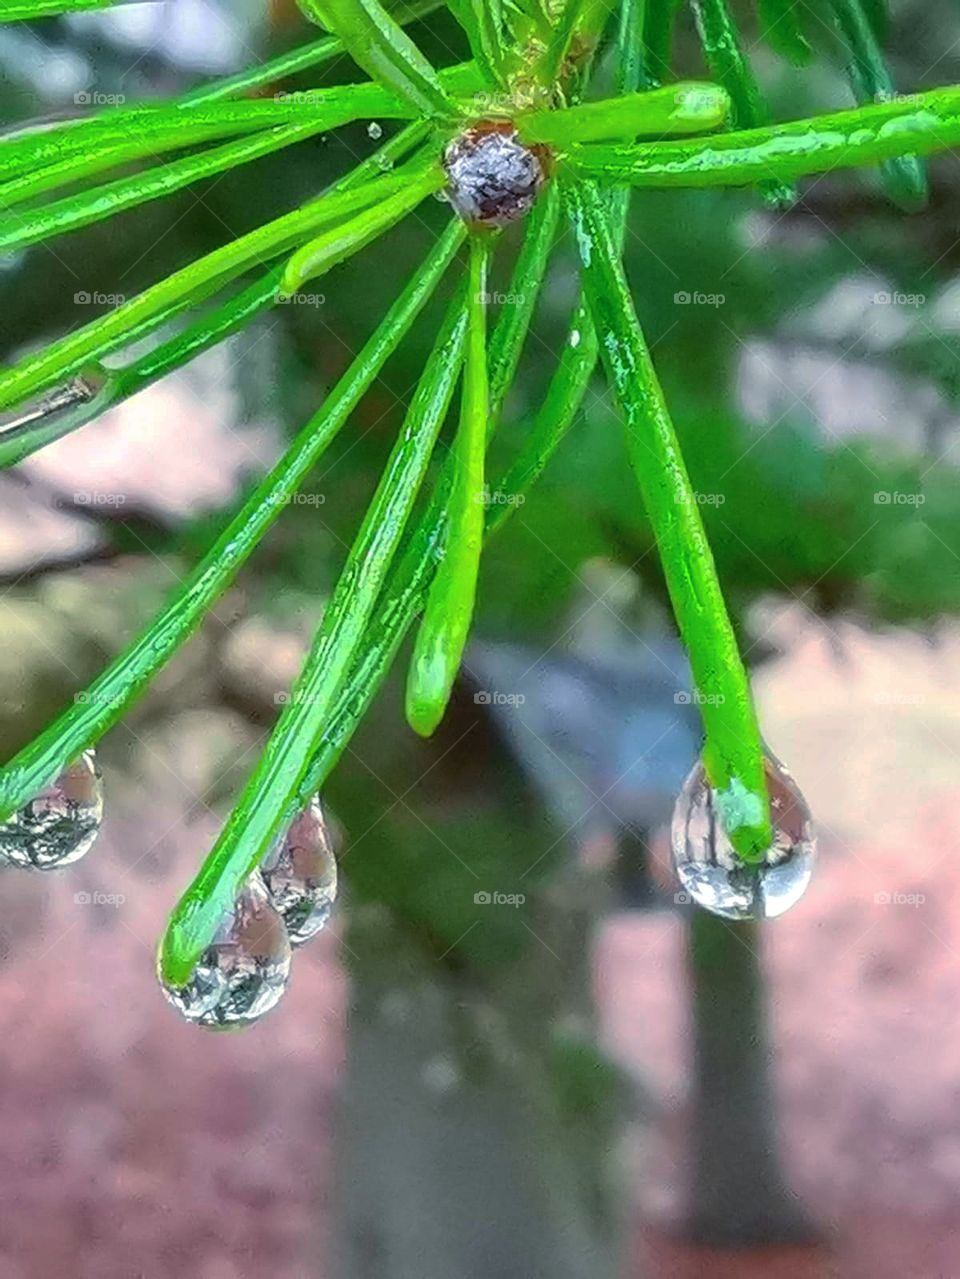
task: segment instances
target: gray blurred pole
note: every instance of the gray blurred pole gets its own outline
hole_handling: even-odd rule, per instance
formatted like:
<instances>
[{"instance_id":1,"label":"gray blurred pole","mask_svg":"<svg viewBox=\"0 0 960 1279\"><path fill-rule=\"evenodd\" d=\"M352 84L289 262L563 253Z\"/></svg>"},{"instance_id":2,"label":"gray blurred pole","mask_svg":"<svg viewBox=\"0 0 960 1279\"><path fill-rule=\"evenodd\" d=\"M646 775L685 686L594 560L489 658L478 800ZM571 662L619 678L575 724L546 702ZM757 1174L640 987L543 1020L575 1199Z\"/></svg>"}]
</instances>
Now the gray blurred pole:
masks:
<instances>
[{"instance_id":1,"label":"gray blurred pole","mask_svg":"<svg viewBox=\"0 0 960 1279\"><path fill-rule=\"evenodd\" d=\"M773 1056L768 1033L766 998L760 955L762 929L752 922L732 923L696 909L691 913L688 931L688 965L694 1041L693 1115L691 1120L690 1189L684 1231L695 1242L723 1247L810 1242L815 1233L801 1204L789 1190L783 1174L773 1077Z\"/></svg>"},{"instance_id":2,"label":"gray blurred pole","mask_svg":"<svg viewBox=\"0 0 960 1279\"><path fill-rule=\"evenodd\" d=\"M540 986L545 959L532 948L506 979L491 986L469 968L441 970L412 960L403 939L374 924L378 943L392 942L373 963L367 949L362 966L352 973L347 1055L337 1143L336 1279L614 1279L620 1274L619 1188L612 1167L617 1124L582 1124L566 1109L548 1032L552 1023L569 1015L572 992L531 1005L524 991ZM582 943L568 954L567 970L590 971ZM353 950L375 941L363 924L350 931Z\"/></svg>"},{"instance_id":3,"label":"gray blurred pole","mask_svg":"<svg viewBox=\"0 0 960 1279\"><path fill-rule=\"evenodd\" d=\"M430 794L418 786L415 819L396 806L381 815L367 791L338 806L348 830L363 812L372 833L342 858L352 895L346 957L350 983L346 1063L342 1078L335 1154L335 1263L317 1273L350 1279L617 1279L622 1231L617 1151L626 1087L594 1044L591 946L602 890L565 852L478 708L460 703L443 727L444 738L422 752L383 720L362 758L399 795L429 767ZM528 894L523 908L475 906L474 894L501 886ZM556 844L548 876L520 880L522 867ZM448 930L437 938L431 918Z\"/></svg>"}]
</instances>

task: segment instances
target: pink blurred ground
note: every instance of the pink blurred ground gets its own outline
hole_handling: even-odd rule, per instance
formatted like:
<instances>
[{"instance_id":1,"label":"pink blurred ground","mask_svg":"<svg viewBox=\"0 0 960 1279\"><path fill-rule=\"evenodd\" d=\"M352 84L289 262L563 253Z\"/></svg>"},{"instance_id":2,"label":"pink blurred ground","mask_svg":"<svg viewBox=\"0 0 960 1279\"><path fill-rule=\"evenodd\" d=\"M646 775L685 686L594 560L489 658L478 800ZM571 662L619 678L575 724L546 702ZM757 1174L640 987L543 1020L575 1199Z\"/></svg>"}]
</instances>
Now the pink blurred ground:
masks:
<instances>
[{"instance_id":1,"label":"pink blurred ground","mask_svg":"<svg viewBox=\"0 0 960 1279\"><path fill-rule=\"evenodd\" d=\"M787 1156L792 1182L825 1227L822 1249L726 1258L678 1247L669 1238L682 1187L682 1133L688 1095L680 925L674 918L619 916L609 923L598 950L597 979L612 1048L641 1073L653 1095L656 1115L636 1146L637 1252L656 1279L842 1276L846 1279L923 1279L960 1274L960 1040L955 1013L960 982L960 771L960 701L954 687L960 636L944 632L939 650L905 635L877 640L847 627L839 660L821 629L803 630L792 618L793 649L761 679L769 739L792 766L822 822L821 869L804 903L768 931L768 956ZM153 947L167 909L214 830L210 815L187 817L176 785L156 781L185 768L182 744L170 733L156 736L139 792L136 759L95 858L61 877L0 876L1 923L10 949L0 973L0 1197L0 1279L325 1279L334 1096L342 1056L344 989L332 936L301 954L286 1005L252 1033L215 1037L185 1027L159 997L152 973ZM121 905L78 905L76 892L123 894Z\"/></svg>"}]
</instances>

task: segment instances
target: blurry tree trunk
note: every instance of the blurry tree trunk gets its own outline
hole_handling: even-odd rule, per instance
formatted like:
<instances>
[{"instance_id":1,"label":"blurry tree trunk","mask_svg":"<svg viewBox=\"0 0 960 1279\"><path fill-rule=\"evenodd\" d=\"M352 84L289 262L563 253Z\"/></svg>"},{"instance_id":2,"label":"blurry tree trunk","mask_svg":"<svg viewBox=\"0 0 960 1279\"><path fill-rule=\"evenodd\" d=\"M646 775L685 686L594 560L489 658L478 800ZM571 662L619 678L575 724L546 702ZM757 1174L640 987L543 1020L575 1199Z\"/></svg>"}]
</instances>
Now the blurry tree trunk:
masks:
<instances>
[{"instance_id":1,"label":"blurry tree trunk","mask_svg":"<svg viewBox=\"0 0 960 1279\"><path fill-rule=\"evenodd\" d=\"M778 1126L773 1087L764 982L760 965L760 930L751 922L733 923L696 909L691 916L688 937L694 1047L694 1112L692 1118L691 1184L686 1233L697 1242L730 1247L810 1241L815 1235L803 1208L787 1187L780 1155Z\"/></svg>"},{"instance_id":2,"label":"blurry tree trunk","mask_svg":"<svg viewBox=\"0 0 960 1279\"><path fill-rule=\"evenodd\" d=\"M518 803L518 773L501 755L478 766L481 732L463 746L469 777L456 772L459 749L445 758L446 780L431 772L434 800L418 792L416 821L399 809L379 822L368 844L343 858L366 902L354 901L347 949L351 980L347 1049L337 1138L336 1279L617 1279L621 1230L614 1149L622 1124L622 1080L593 1044L590 940L597 904L589 901L585 877L527 798ZM520 906L475 903L475 894L521 890L527 898ZM549 878L520 880L523 870L555 845ZM437 937L430 927L430 910L445 932ZM423 772L408 747L403 762ZM441 837L433 840L420 817Z\"/></svg>"},{"instance_id":3,"label":"blurry tree trunk","mask_svg":"<svg viewBox=\"0 0 960 1279\"><path fill-rule=\"evenodd\" d=\"M512 983L524 981L521 967L501 989L485 996L504 1003L477 1011L477 994L468 975L407 968L402 988L397 985L396 956L383 955L383 972L365 972L354 980L337 1170L344 1199L340 1216L342 1279L613 1279L617 1274L617 1222L608 1181L609 1133L599 1131L591 1140L565 1119L553 1080L555 1069L548 1045L537 1042L550 1012L542 1008L534 1021L518 1007Z\"/></svg>"}]
</instances>

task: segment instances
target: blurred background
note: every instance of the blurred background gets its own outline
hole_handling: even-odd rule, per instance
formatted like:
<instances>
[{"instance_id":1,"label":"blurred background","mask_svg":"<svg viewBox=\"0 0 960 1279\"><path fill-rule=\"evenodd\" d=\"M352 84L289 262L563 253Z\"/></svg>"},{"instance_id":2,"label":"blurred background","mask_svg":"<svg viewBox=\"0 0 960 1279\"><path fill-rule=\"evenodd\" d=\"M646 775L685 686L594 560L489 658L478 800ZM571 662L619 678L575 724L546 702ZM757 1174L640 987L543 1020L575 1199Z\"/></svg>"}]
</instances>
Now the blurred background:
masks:
<instances>
[{"instance_id":1,"label":"blurred background","mask_svg":"<svg viewBox=\"0 0 960 1279\"><path fill-rule=\"evenodd\" d=\"M404 724L398 678L379 697L324 795L342 835L343 904L326 934L297 957L290 994L265 1023L237 1036L211 1036L180 1022L155 985L153 955L166 915L209 847L271 726L374 486L431 342L444 299L439 295L206 625L100 748L108 812L94 853L60 876L0 876L0 1279L408 1279L750 1276L940 1277L960 1272L960 1033L952 1017L960 984L960 491L957 486L960 380L960 165L953 155L933 161L930 208L910 218L887 203L872 173L843 173L808 182L800 206L777 214L745 192L636 195L626 263L753 675L766 739L803 788L820 828L820 865L804 901L761 933L692 913L669 875L664 827L700 739L695 705L616 418L599 379L547 473L485 555L474 641L448 718L434 742L416 742ZM45 725L153 615L338 377L417 264L446 215L439 202L326 279L311 303L278 308L208 355L0 478L0 751L5 759ZM309 197L378 145L359 124L0 262L0 352L5 361L89 319L197 256ZM7 122L172 94L312 37L290 0L171 0L0 30L0 116ZM556 259L495 450L496 470L513 456L541 399L577 292L569 248ZM960 13L945 0L895 2L887 48L904 92L960 80ZM839 56L797 73L757 43L751 54L780 120L851 103ZM456 26L433 16L414 33L439 61L464 56ZM702 75L687 15L678 23L677 71ZM738 5L751 44L758 39L752 5ZM340 61L324 81L354 78Z\"/></svg>"}]
</instances>

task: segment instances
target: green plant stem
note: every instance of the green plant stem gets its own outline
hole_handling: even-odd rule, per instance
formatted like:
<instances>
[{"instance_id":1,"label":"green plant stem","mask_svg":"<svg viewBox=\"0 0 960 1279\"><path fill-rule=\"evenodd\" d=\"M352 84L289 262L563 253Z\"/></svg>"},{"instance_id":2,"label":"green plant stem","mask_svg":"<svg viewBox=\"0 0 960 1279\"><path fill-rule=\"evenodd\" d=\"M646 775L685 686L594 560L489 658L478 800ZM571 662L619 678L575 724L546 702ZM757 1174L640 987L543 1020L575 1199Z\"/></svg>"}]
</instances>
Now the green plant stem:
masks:
<instances>
[{"instance_id":1,"label":"green plant stem","mask_svg":"<svg viewBox=\"0 0 960 1279\"><path fill-rule=\"evenodd\" d=\"M518 133L527 143L544 143L561 147L570 143L632 138L641 135L682 134L709 131L725 123L730 104L726 91L720 86L705 82L681 82L668 87L647 92L632 93L558 110L530 112L517 118Z\"/></svg>"},{"instance_id":2,"label":"green plant stem","mask_svg":"<svg viewBox=\"0 0 960 1279\"><path fill-rule=\"evenodd\" d=\"M576 29L579 23L585 0L564 0L563 6L553 26L552 37L542 58L535 72L544 84L549 86L562 78L564 63L569 53Z\"/></svg>"},{"instance_id":3,"label":"green plant stem","mask_svg":"<svg viewBox=\"0 0 960 1279\"><path fill-rule=\"evenodd\" d=\"M835 18L849 49L848 75L856 100L860 103L884 101L896 96L896 88L873 29L860 0L831 0ZM929 192L924 166L916 155L900 155L885 161L881 166L881 173L886 190L893 201L908 211L916 211L927 203Z\"/></svg>"},{"instance_id":4,"label":"green plant stem","mask_svg":"<svg viewBox=\"0 0 960 1279\"><path fill-rule=\"evenodd\" d=\"M456 118L456 106L444 88L437 72L412 40L377 0L302 0L303 7L337 35L354 61L385 88L409 105L413 114L441 118Z\"/></svg>"},{"instance_id":5,"label":"green plant stem","mask_svg":"<svg viewBox=\"0 0 960 1279\"><path fill-rule=\"evenodd\" d=\"M0 12L0 23L38 19L63 14L103 8L113 4L116 0L4 0Z\"/></svg>"},{"instance_id":6,"label":"green plant stem","mask_svg":"<svg viewBox=\"0 0 960 1279\"><path fill-rule=\"evenodd\" d=\"M280 126L313 123L324 130L365 117L408 119L412 111L377 84L358 84L288 95L283 100L228 102L217 100L170 106L110 108L88 118L37 131L32 130L0 144L0 205L11 206L34 196L101 173L129 161L226 136ZM441 73L441 80L451 94L468 95L483 85L472 62L448 68Z\"/></svg>"},{"instance_id":7,"label":"green plant stem","mask_svg":"<svg viewBox=\"0 0 960 1279\"><path fill-rule=\"evenodd\" d=\"M570 45L571 51L577 50L578 62L576 74L583 85L588 80L594 56L611 16L618 6L619 0L582 0L575 24L573 38Z\"/></svg>"},{"instance_id":8,"label":"green plant stem","mask_svg":"<svg viewBox=\"0 0 960 1279\"><path fill-rule=\"evenodd\" d=\"M615 80L617 93L635 92L640 89L650 90L653 86L646 66L644 32L646 13L646 0L630 0L620 5L616 41L617 54Z\"/></svg>"},{"instance_id":9,"label":"green plant stem","mask_svg":"<svg viewBox=\"0 0 960 1279\"><path fill-rule=\"evenodd\" d=\"M121 162L213 140L278 126L314 123L320 129L331 129L356 120L378 117L400 119L411 118L409 107L379 85L362 83L312 91L283 100L215 101L186 108L164 105L106 109L85 120L16 138L0 146L0 203L10 204L51 188L52 179L44 176L45 170L85 177Z\"/></svg>"},{"instance_id":10,"label":"green plant stem","mask_svg":"<svg viewBox=\"0 0 960 1279\"><path fill-rule=\"evenodd\" d=\"M681 0L651 0L646 7L644 27L644 41L647 52L646 61L647 73L651 86L657 85L670 76L672 62L674 27Z\"/></svg>"},{"instance_id":11,"label":"green plant stem","mask_svg":"<svg viewBox=\"0 0 960 1279\"><path fill-rule=\"evenodd\" d=\"M450 224L418 274L411 280L317 414L303 428L288 451L256 489L162 613L90 686L83 700L78 700L0 772L0 820L4 820L52 781L68 763L100 738L197 626L288 502L330 441L343 426L432 293L466 234L458 222Z\"/></svg>"},{"instance_id":12,"label":"green plant stem","mask_svg":"<svg viewBox=\"0 0 960 1279\"><path fill-rule=\"evenodd\" d=\"M229 98L247 96L262 88L332 61L344 53L343 43L336 36L325 36L232 75L201 84L176 98L169 105L188 108ZM428 10L439 6L431 1Z\"/></svg>"},{"instance_id":13,"label":"green plant stem","mask_svg":"<svg viewBox=\"0 0 960 1279\"><path fill-rule=\"evenodd\" d=\"M422 604L443 540L445 498L442 484L385 590L364 649L338 696L336 707L299 790L284 818L286 826L324 784L373 700ZM536 482L573 423L595 367L598 353L596 330L582 302L575 308L569 335L541 405L534 418L519 455L495 485L496 491L519 497L525 495ZM518 352L528 321L506 328L510 313L499 321L491 346L491 427L495 424L505 393L515 373L516 359L503 360L502 351ZM636 54L635 33L642 28L643 0L626 0L621 11L617 87L631 93L640 81L642 65ZM485 536L492 536L520 504L503 502L487 510ZM542 272L546 263L532 255L529 267L521 263L513 283L524 298L530 298L529 274ZM629 190L617 191L612 223L619 241L625 232ZM556 221L555 190L548 197L555 207L539 206ZM539 235L540 244L550 243L547 235ZM536 246L531 233L525 247ZM552 236L551 226L542 228Z\"/></svg>"},{"instance_id":14,"label":"green plant stem","mask_svg":"<svg viewBox=\"0 0 960 1279\"><path fill-rule=\"evenodd\" d=\"M300 788L284 817L287 825L326 781L370 706L423 602L443 539L443 513L433 508L424 518L385 591L363 651L340 692L328 726L321 739ZM533 421L520 455L497 483L496 490L524 497L546 466L573 423L594 369L598 350L595 332L588 315L578 306L570 333L580 335L576 347L568 339L542 405ZM492 536L518 507L519 503L493 507L486 515L486 537Z\"/></svg>"},{"instance_id":15,"label":"green plant stem","mask_svg":"<svg viewBox=\"0 0 960 1279\"><path fill-rule=\"evenodd\" d=\"M770 124L770 113L749 61L743 50L738 30L725 0L691 0L704 55L711 73L729 93L732 106L731 127L738 130L760 127ZM797 201L796 190L777 179L759 182L759 190L766 201L780 207L788 207Z\"/></svg>"},{"instance_id":16,"label":"green plant stem","mask_svg":"<svg viewBox=\"0 0 960 1279\"><path fill-rule=\"evenodd\" d=\"M325 127L312 122L304 125L291 125L269 130L114 181L34 209L12 211L0 219L0 253L11 252L42 240L80 228L146 202L169 195L192 183L257 158L314 135ZM430 130L426 124L416 123L406 127L402 150L410 149L406 139L412 136L418 141L425 139ZM382 168L367 173L367 181L382 174ZM386 147L376 153L383 158Z\"/></svg>"},{"instance_id":17,"label":"green plant stem","mask_svg":"<svg viewBox=\"0 0 960 1279\"><path fill-rule=\"evenodd\" d=\"M434 160L423 173L412 174L400 189L352 218L336 225L305 245L292 256L284 270L282 289L289 294L295 293L305 283L322 275L378 238L420 204L427 196L440 190L447 179L439 163Z\"/></svg>"},{"instance_id":18,"label":"green plant stem","mask_svg":"<svg viewBox=\"0 0 960 1279\"><path fill-rule=\"evenodd\" d=\"M503 44L501 30L501 7L499 3L489 3L485 0L456 0L450 7L453 15L466 33L475 60L493 86L505 86L507 54Z\"/></svg>"},{"instance_id":19,"label":"green plant stem","mask_svg":"<svg viewBox=\"0 0 960 1279\"><path fill-rule=\"evenodd\" d=\"M333 192L268 223L201 258L80 329L65 336L0 375L0 409L9 406L42 391L140 335L150 331L188 305L208 297L223 284L239 276L255 264L265 263L298 245L320 226L338 221L380 199L385 199L406 188L411 181L420 179L426 163L435 164L434 156L416 158L395 172L350 189Z\"/></svg>"},{"instance_id":20,"label":"green plant stem","mask_svg":"<svg viewBox=\"0 0 960 1279\"><path fill-rule=\"evenodd\" d=\"M875 163L907 151L928 154L960 144L960 88L947 88L916 95L910 102L890 102L759 129L718 135L692 141L650 143L631 146L595 145L570 147L561 159L568 176L636 186L699 187L748 185L769 177L789 180L810 174Z\"/></svg>"},{"instance_id":21,"label":"green plant stem","mask_svg":"<svg viewBox=\"0 0 960 1279\"><path fill-rule=\"evenodd\" d=\"M176 986L186 981L196 959L191 942L199 929L211 937L222 917L222 894L231 901L277 838L283 816L309 764L313 744L327 723L333 701L372 613L383 581L400 541L458 378L467 328L467 314L462 290L449 310L389 460L346 561L304 666L262 755L214 849L172 916L163 940L161 964L165 978Z\"/></svg>"},{"instance_id":22,"label":"green plant stem","mask_svg":"<svg viewBox=\"0 0 960 1279\"><path fill-rule=\"evenodd\" d=\"M96 395L58 411L46 413L14 430L0 430L0 469L14 465L54 440L73 432L219 343L277 301L284 266L278 264L245 289L221 303L151 351L122 367L107 369L100 365L92 366L93 381L100 387ZM419 122L407 126L330 188L327 194L352 190L371 180L424 140L429 131L429 125Z\"/></svg>"},{"instance_id":23,"label":"green plant stem","mask_svg":"<svg viewBox=\"0 0 960 1279\"><path fill-rule=\"evenodd\" d=\"M524 343L530 326L559 222L559 204L556 188L551 186L543 194L528 217L526 233L511 278L509 292L516 301L512 305L501 308L491 337L488 355L489 401L488 439L494 430L509 389L515 378Z\"/></svg>"},{"instance_id":24,"label":"green plant stem","mask_svg":"<svg viewBox=\"0 0 960 1279\"><path fill-rule=\"evenodd\" d=\"M772 841L762 745L746 672L742 663L694 495L670 417L638 321L604 202L595 184L575 184L567 192L583 273L584 286L599 338L602 357L624 417L632 464L657 541L671 600L700 695L705 732L704 764L734 846L744 859L761 860Z\"/></svg>"},{"instance_id":25,"label":"green plant stem","mask_svg":"<svg viewBox=\"0 0 960 1279\"><path fill-rule=\"evenodd\" d=\"M67 233L153 200L167 196L196 182L254 160L323 131L326 125L311 123L304 125L291 125L269 130L123 178L37 208L13 211L0 218L0 253L12 252L56 235Z\"/></svg>"},{"instance_id":26,"label":"green plant stem","mask_svg":"<svg viewBox=\"0 0 960 1279\"><path fill-rule=\"evenodd\" d=\"M422 736L430 736L442 720L458 672L474 612L484 521L484 460L489 404L489 392L486 347L486 296L491 241L484 235L473 235L471 242L468 302L469 322L459 425L453 451L454 474L447 506L447 533L443 557L435 575L411 660L406 695L406 716L412 728Z\"/></svg>"},{"instance_id":27,"label":"green plant stem","mask_svg":"<svg viewBox=\"0 0 960 1279\"><path fill-rule=\"evenodd\" d=\"M587 310L580 304L575 310L566 344L541 405L534 417L520 452L496 486L496 491L515 499L529 492L570 427L578 410L597 360L598 346L595 328ZM490 508L486 518L486 536L490 536L500 528L517 502L505 501Z\"/></svg>"},{"instance_id":28,"label":"green plant stem","mask_svg":"<svg viewBox=\"0 0 960 1279\"><path fill-rule=\"evenodd\" d=\"M403 640L422 605L443 542L443 512L434 504L421 521L403 558L386 586L364 649L338 695L333 712L298 791L285 814L283 825L287 825L323 785L361 722L391 666ZM575 311L567 341L543 401L534 418L519 455L495 485L497 491L521 497L529 492L571 427L588 386L598 355L596 334L588 313L579 304ZM498 505L486 512L485 539L500 529L520 503Z\"/></svg>"},{"instance_id":29,"label":"green plant stem","mask_svg":"<svg viewBox=\"0 0 960 1279\"><path fill-rule=\"evenodd\" d=\"M16 465L50 443L79 429L173 371L188 363L238 330L277 300L283 267L275 266L254 283L148 353L122 368L108 369L98 363L83 369L99 387L95 395L58 410L53 407L61 397L57 392L52 393L50 409L32 418L28 413L21 427L0 429L0 469Z\"/></svg>"},{"instance_id":30,"label":"green plant stem","mask_svg":"<svg viewBox=\"0 0 960 1279\"><path fill-rule=\"evenodd\" d=\"M446 506L454 465L450 456L424 515L416 524L401 559L377 601L373 622L328 718L312 748L311 761L297 785L297 798L287 804L283 820L292 819L299 797L307 793L317 760L331 758L327 743L334 725L343 732L337 754L354 728L421 601L421 592L435 567L446 530ZM235 887L249 872L251 863L244 830L237 828L236 838L229 847L217 845L174 910L161 951L165 976L177 985L184 981L210 940L218 921L235 897ZM490 412L487 424L488 439L492 432L504 397L515 372L552 245L558 218L556 190L548 190L528 218L528 229L511 279L510 292L521 301L503 313L491 338L489 354ZM194 890L202 883L203 895L198 899Z\"/></svg>"},{"instance_id":31,"label":"green plant stem","mask_svg":"<svg viewBox=\"0 0 960 1279\"><path fill-rule=\"evenodd\" d=\"M200 86L177 99L176 104L186 106L247 94L262 87L323 64L343 54L345 50L342 41L334 36L327 36L279 55L267 61L233 75ZM415 22L442 7L442 0L417 0L393 15L403 25Z\"/></svg>"},{"instance_id":32,"label":"green plant stem","mask_svg":"<svg viewBox=\"0 0 960 1279\"><path fill-rule=\"evenodd\" d=\"M620 10L616 39L616 61L614 82L617 95L635 94L640 88L648 88L650 81L645 59L646 49L643 38L647 5L645 0L623 0ZM611 212L618 245L622 250L626 229L631 196L630 187L624 186L609 193Z\"/></svg>"},{"instance_id":33,"label":"green plant stem","mask_svg":"<svg viewBox=\"0 0 960 1279\"><path fill-rule=\"evenodd\" d=\"M814 53L800 25L797 0L758 0L758 14L763 35L772 48L797 66L808 66Z\"/></svg>"}]
</instances>

